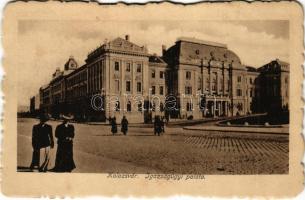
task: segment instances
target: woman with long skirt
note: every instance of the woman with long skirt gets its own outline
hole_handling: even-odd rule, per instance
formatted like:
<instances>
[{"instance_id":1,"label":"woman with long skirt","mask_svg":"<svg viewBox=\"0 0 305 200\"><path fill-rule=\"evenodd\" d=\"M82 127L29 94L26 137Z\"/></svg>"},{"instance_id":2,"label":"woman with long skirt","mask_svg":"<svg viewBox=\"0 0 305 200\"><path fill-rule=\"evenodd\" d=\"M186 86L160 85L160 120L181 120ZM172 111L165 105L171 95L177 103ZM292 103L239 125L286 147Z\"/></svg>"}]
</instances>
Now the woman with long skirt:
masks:
<instances>
[{"instance_id":1,"label":"woman with long skirt","mask_svg":"<svg viewBox=\"0 0 305 200\"><path fill-rule=\"evenodd\" d=\"M55 166L53 170L56 172L70 172L74 169L76 168L73 158L73 139L75 134L74 131L74 126L68 122L74 117L70 116L67 116L63 115L64 120L62 124L58 125L55 131L55 136L57 139L57 145L58 143L57 150L55 164Z\"/></svg>"}]
</instances>

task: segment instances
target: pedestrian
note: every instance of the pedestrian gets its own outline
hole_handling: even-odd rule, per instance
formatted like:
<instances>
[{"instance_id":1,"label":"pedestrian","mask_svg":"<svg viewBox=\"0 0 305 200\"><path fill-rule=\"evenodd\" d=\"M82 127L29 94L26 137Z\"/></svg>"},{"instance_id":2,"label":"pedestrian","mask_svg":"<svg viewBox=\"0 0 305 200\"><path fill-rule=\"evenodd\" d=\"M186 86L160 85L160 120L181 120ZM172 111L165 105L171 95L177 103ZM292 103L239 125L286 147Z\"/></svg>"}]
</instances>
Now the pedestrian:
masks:
<instances>
[{"instance_id":1,"label":"pedestrian","mask_svg":"<svg viewBox=\"0 0 305 200\"><path fill-rule=\"evenodd\" d=\"M112 122L112 117L108 117L110 118L106 118L109 122L110 126Z\"/></svg>"},{"instance_id":2,"label":"pedestrian","mask_svg":"<svg viewBox=\"0 0 305 200\"><path fill-rule=\"evenodd\" d=\"M58 144L55 163L55 167L54 167L53 171L58 172L70 172L74 169L76 168L73 158L73 139L75 135L75 131L74 127L70 122L70 120L74 119L72 115L62 115L63 121L60 125L58 125L55 132L55 136L57 139L57 144Z\"/></svg>"},{"instance_id":3,"label":"pedestrian","mask_svg":"<svg viewBox=\"0 0 305 200\"><path fill-rule=\"evenodd\" d=\"M155 115L154 120L154 135L158 134L157 133L156 131L157 121L157 115Z\"/></svg>"},{"instance_id":4,"label":"pedestrian","mask_svg":"<svg viewBox=\"0 0 305 200\"><path fill-rule=\"evenodd\" d=\"M165 124L164 120L164 116L162 116L160 121L162 133L165 133L165 127L164 129Z\"/></svg>"},{"instance_id":5,"label":"pedestrian","mask_svg":"<svg viewBox=\"0 0 305 200\"><path fill-rule=\"evenodd\" d=\"M160 117L159 116L155 116L154 127L154 134L160 136L160 134L162 130Z\"/></svg>"},{"instance_id":6,"label":"pedestrian","mask_svg":"<svg viewBox=\"0 0 305 200\"><path fill-rule=\"evenodd\" d=\"M32 160L30 167L30 170L37 169L41 172L45 172L49 169L48 168L50 157L50 148L54 148L54 142L52 130L52 127L46 123L48 120L48 116L45 114L41 114L40 117L40 123L36 125L33 126L32 133L32 145L33 149Z\"/></svg>"},{"instance_id":7,"label":"pedestrian","mask_svg":"<svg viewBox=\"0 0 305 200\"><path fill-rule=\"evenodd\" d=\"M116 117L113 117L111 121L111 131L114 136L117 132L117 128Z\"/></svg>"},{"instance_id":8,"label":"pedestrian","mask_svg":"<svg viewBox=\"0 0 305 200\"><path fill-rule=\"evenodd\" d=\"M128 129L128 121L124 115L121 121L121 133L122 131L124 135L127 135Z\"/></svg>"}]
</instances>

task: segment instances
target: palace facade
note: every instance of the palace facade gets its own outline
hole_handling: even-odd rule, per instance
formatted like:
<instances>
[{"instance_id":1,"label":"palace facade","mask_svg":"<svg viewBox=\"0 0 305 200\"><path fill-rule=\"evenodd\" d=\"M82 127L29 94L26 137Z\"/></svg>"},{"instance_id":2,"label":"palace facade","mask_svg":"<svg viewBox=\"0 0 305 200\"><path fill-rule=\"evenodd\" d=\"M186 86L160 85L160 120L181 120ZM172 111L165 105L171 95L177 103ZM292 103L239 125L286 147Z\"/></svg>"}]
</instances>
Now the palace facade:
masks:
<instances>
[{"instance_id":1,"label":"palace facade","mask_svg":"<svg viewBox=\"0 0 305 200\"><path fill-rule=\"evenodd\" d=\"M123 38L117 38L100 46L88 54L84 65L79 66L73 57L70 57L64 66L64 70L56 69L49 84L40 88L39 93L40 104L39 110L50 114L55 118L59 118L60 114L71 113L79 120L98 121L105 121L109 118L115 116L119 121L124 114L130 122L151 122L155 115L164 116L169 119L173 118L188 119L199 119L207 117L244 115L259 112L269 112L268 108L280 110L289 108L289 64L278 60L273 61L258 69L243 65L239 57L224 44L189 38L179 38L175 44L169 48L162 46L162 56L149 54L146 47L132 43L128 35Z\"/></svg>"}]
</instances>

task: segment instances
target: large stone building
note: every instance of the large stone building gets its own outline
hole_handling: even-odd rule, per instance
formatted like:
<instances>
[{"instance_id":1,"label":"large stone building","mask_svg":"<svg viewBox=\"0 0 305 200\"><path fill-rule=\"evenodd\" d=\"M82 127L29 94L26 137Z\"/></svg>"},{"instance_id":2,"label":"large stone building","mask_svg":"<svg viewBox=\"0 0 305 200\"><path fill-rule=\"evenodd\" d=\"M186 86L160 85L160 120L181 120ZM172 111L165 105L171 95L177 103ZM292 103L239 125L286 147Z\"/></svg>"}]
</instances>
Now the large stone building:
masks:
<instances>
[{"instance_id":1,"label":"large stone building","mask_svg":"<svg viewBox=\"0 0 305 200\"><path fill-rule=\"evenodd\" d=\"M57 69L49 84L40 88L40 110L49 113L57 119L61 113L73 113L76 119L85 120L105 121L109 118L115 116L119 121L124 114L130 122L150 122L157 114L168 118L197 119L209 117L242 115L266 111L266 107L259 106L270 91L264 84L280 84L273 79L280 76L281 84L277 87L280 91L269 104L273 102L281 102L281 106L288 109L288 90L289 64L279 61L274 61L258 69L243 65L239 57L224 44L209 42L191 38L181 38L170 48L162 47L162 57L149 54L145 46L140 46L131 42L128 35L124 38L117 38L100 46L88 54L84 65L79 67L74 58L70 57L64 67L63 71ZM275 66L273 71L268 66Z\"/></svg>"},{"instance_id":2,"label":"large stone building","mask_svg":"<svg viewBox=\"0 0 305 200\"><path fill-rule=\"evenodd\" d=\"M163 56L169 67L171 83L170 91L177 99L177 103L178 111L176 115L182 118L186 118L189 116L196 118L200 118L208 116L224 116L243 115L247 113L246 104L246 83L247 71L245 67L241 62L239 57L235 53L228 49L226 45L218 43L210 42L188 38L179 38L175 45L165 51Z\"/></svg>"}]
</instances>

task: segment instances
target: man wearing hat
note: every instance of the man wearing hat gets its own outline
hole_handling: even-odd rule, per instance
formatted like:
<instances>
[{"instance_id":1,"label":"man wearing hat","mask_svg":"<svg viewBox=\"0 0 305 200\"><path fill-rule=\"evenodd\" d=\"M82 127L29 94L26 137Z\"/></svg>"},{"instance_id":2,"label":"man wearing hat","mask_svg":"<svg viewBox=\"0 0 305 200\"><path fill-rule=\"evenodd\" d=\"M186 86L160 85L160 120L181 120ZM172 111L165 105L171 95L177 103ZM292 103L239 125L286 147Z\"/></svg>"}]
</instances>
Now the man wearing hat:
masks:
<instances>
[{"instance_id":1,"label":"man wearing hat","mask_svg":"<svg viewBox=\"0 0 305 200\"><path fill-rule=\"evenodd\" d=\"M55 164L53 171L58 172L70 172L76 167L73 158L73 139L75 134L74 131L74 126L68 122L73 119L73 115L62 115L63 120L62 124L58 125L55 131L55 136L57 139L57 145L58 143L57 150Z\"/></svg>"},{"instance_id":2,"label":"man wearing hat","mask_svg":"<svg viewBox=\"0 0 305 200\"><path fill-rule=\"evenodd\" d=\"M52 127L46 123L48 120L48 116L45 114L41 114L40 117L40 123L36 125L33 126L32 133L32 143L33 151L32 162L30 168L32 170L36 168L41 172L45 172L48 170L48 166L50 158L50 148L54 148L54 143L52 131Z\"/></svg>"}]
</instances>

